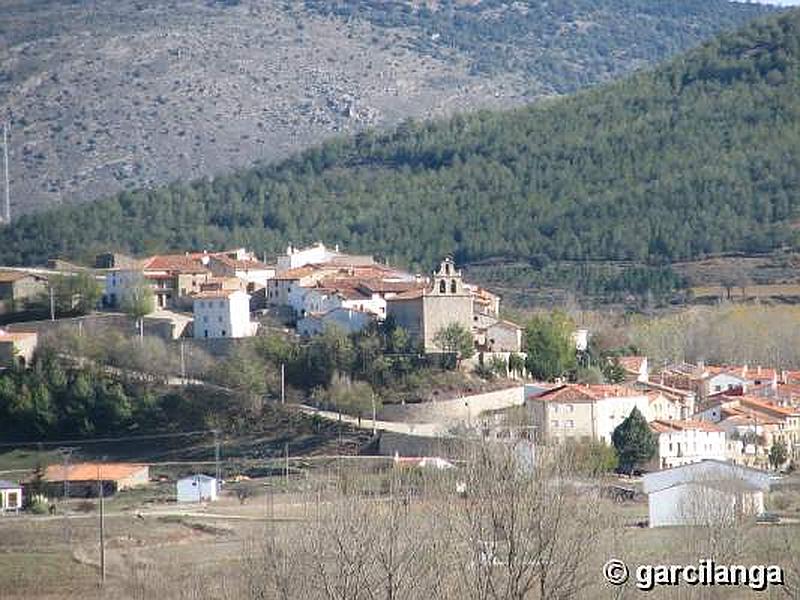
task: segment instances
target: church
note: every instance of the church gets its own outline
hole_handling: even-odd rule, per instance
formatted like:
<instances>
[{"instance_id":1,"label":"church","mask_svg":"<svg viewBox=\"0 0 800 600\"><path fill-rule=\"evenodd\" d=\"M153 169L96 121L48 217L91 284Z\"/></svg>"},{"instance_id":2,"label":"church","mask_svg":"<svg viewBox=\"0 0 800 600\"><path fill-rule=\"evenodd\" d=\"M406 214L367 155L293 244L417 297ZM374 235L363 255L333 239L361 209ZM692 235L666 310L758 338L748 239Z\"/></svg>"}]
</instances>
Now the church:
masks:
<instances>
[{"instance_id":1,"label":"church","mask_svg":"<svg viewBox=\"0 0 800 600\"><path fill-rule=\"evenodd\" d=\"M442 349L435 343L434 339L438 331L453 323L458 323L468 331L473 332L473 295L465 285L460 271L456 269L453 259L447 256L441 263L427 286L402 293L387 298L387 318L392 318L397 325L405 330L411 339L416 341L425 352L438 352Z\"/></svg>"}]
</instances>

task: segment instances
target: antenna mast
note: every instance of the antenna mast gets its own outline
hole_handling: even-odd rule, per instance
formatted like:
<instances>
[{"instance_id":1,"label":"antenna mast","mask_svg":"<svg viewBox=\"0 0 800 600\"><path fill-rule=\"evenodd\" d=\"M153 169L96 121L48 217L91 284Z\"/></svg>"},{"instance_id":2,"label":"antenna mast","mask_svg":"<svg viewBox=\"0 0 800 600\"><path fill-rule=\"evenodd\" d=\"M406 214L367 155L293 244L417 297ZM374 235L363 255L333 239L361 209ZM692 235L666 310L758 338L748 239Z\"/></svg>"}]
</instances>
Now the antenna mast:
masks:
<instances>
[{"instance_id":1,"label":"antenna mast","mask_svg":"<svg viewBox=\"0 0 800 600\"><path fill-rule=\"evenodd\" d=\"M10 183L9 170L8 147L8 136L7 132L8 126L7 122L3 122L3 147L4 163L5 201L3 219L6 224L11 223L10 202Z\"/></svg>"}]
</instances>

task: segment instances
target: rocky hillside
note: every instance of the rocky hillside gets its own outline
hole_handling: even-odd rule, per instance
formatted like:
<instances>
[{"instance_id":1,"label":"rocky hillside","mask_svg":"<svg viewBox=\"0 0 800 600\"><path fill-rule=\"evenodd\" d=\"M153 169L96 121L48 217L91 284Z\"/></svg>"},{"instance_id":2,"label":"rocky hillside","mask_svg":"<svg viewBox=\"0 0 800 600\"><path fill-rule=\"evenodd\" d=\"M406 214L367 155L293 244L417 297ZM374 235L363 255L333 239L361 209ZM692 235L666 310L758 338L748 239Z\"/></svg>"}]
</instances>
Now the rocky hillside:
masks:
<instances>
[{"instance_id":1,"label":"rocky hillside","mask_svg":"<svg viewBox=\"0 0 800 600\"><path fill-rule=\"evenodd\" d=\"M478 108L503 108L607 79L684 49L769 9L719 0L594 0L503 2L495 0L438 2L357 0L288 2L268 0L90 0L67 2L52 0L5 0L0 25L0 117L11 121L12 209L16 215L59 204L86 201L123 190L222 173L260 161L270 161L331 136L396 123L407 117L430 117Z\"/></svg>"}]
</instances>

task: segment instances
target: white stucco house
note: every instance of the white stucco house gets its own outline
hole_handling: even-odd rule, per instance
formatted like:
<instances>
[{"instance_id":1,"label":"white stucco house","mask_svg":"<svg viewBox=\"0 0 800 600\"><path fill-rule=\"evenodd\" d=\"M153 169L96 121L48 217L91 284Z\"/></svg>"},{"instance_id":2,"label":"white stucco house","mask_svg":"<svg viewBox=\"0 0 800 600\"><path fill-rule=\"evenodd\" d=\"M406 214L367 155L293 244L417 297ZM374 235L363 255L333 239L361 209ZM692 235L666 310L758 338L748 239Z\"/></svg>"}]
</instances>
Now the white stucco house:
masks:
<instances>
[{"instance_id":1,"label":"white stucco house","mask_svg":"<svg viewBox=\"0 0 800 600\"><path fill-rule=\"evenodd\" d=\"M613 431L630 415L632 410L636 407L646 419L649 412L649 400L646 393L622 385L600 385L564 384L535 395L526 392L526 405L537 428L537 437L543 440L552 441L571 439L577 441L593 439L610 444Z\"/></svg>"},{"instance_id":2,"label":"white stucco house","mask_svg":"<svg viewBox=\"0 0 800 600\"><path fill-rule=\"evenodd\" d=\"M22 507L22 489L19 484L4 480L0 480L0 512L18 512Z\"/></svg>"},{"instance_id":3,"label":"white stucco house","mask_svg":"<svg viewBox=\"0 0 800 600\"><path fill-rule=\"evenodd\" d=\"M725 431L715 424L704 421L680 420L654 420L649 424L658 439L658 449L650 467L654 469L666 469L707 459L725 461L727 456L727 443Z\"/></svg>"},{"instance_id":4,"label":"white stucco house","mask_svg":"<svg viewBox=\"0 0 800 600\"><path fill-rule=\"evenodd\" d=\"M177 503L216 501L218 493L218 483L215 478L202 474L197 474L182 478L177 481Z\"/></svg>"},{"instance_id":5,"label":"white stucco house","mask_svg":"<svg viewBox=\"0 0 800 600\"><path fill-rule=\"evenodd\" d=\"M193 304L194 324L194 338L239 338L255 335L258 324L250 321L250 295L239 290L232 291L220 290L199 293L195 295Z\"/></svg>"},{"instance_id":6,"label":"white stucco house","mask_svg":"<svg viewBox=\"0 0 800 600\"><path fill-rule=\"evenodd\" d=\"M770 478L766 472L716 460L705 460L647 474L643 478L643 491L648 495L649 527L699 525L716 526L732 522L736 519L748 515L757 515L764 512L764 492L769 490Z\"/></svg>"}]
</instances>

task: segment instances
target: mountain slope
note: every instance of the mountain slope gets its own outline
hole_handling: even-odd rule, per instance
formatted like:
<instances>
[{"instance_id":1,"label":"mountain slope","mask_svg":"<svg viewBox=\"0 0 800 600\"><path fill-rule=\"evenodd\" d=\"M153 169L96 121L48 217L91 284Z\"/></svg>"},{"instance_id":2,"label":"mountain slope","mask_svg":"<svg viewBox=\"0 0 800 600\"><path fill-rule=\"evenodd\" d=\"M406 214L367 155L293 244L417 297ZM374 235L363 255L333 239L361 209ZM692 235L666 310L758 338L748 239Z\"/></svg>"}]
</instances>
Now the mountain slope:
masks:
<instances>
[{"instance_id":1,"label":"mountain slope","mask_svg":"<svg viewBox=\"0 0 800 600\"><path fill-rule=\"evenodd\" d=\"M606 80L696 45L720 31L741 24L771 9L716 0L616 0L433 2L368 0L286 2L282 0L93 0L89 2L63 2L55 0L5 0L0 21L0 118L11 120L12 213L16 215L59 204L91 200L123 190L181 181L281 158L336 134L357 132L371 126L393 126L406 117L439 117L476 108L510 108L539 97Z\"/></svg>"},{"instance_id":2,"label":"mountain slope","mask_svg":"<svg viewBox=\"0 0 800 600\"><path fill-rule=\"evenodd\" d=\"M454 252L462 262L497 256L526 259L538 264L561 259L663 261L691 258L728 250L765 250L793 241L800 200L800 10L795 10L721 37L659 69L571 97L508 112L464 115L439 123L405 124L390 134L364 133L351 140L334 140L283 163L194 184L133 193L78 208L25 217L0 232L0 260L8 262L36 262L54 254L79 255L110 246L142 252L165 247L215 247L244 242L260 250L277 251L287 243L324 239L356 250L377 251L392 259L426 267L445 252Z\"/></svg>"}]
</instances>

